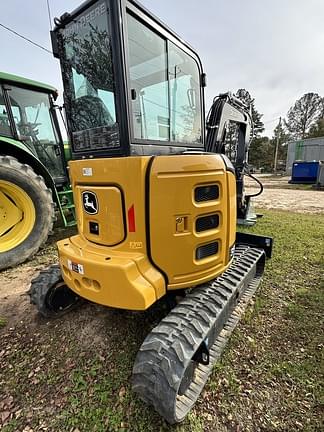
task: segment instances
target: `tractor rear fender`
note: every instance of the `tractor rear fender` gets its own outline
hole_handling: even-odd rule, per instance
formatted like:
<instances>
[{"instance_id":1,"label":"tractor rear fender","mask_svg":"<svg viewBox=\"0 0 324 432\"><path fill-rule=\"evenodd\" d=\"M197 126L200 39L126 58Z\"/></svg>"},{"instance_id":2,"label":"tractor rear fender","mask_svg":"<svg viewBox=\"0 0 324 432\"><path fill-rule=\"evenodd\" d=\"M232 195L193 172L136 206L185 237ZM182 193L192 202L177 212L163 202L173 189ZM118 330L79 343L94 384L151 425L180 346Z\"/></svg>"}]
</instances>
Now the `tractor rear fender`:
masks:
<instances>
[{"instance_id":1,"label":"tractor rear fender","mask_svg":"<svg viewBox=\"0 0 324 432\"><path fill-rule=\"evenodd\" d=\"M0 154L15 157L21 163L25 163L29 165L35 172L37 174L42 176L44 180L47 187L51 189L54 202L56 203L59 209L61 208L54 180L44 165L40 161L22 142L9 138L1 136L0 139Z\"/></svg>"}]
</instances>

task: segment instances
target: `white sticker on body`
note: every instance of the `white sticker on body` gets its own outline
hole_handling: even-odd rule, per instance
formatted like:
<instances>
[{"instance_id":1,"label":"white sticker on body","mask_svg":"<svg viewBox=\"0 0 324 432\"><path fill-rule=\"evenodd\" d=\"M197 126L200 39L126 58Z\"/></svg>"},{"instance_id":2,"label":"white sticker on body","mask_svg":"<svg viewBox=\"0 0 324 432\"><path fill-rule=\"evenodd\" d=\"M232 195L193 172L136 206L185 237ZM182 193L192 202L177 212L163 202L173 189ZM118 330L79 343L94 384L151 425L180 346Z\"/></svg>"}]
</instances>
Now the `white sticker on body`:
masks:
<instances>
[{"instance_id":1,"label":"white sticker on body","mask_svg":"<svg viewBox=\"0 0 324 432\"><path fill-rule=\"evenodd\" d=\"M84 268L82 264L75 263L70 260L68 260L68 266L69 270L70 270L83 275L84 273Z\"/></svg>"},{"instance_id":2,"label":"white sticker on body","mask_svg":"<svg viewBox=\"0 0 324 432\"><path fill-rule=\"evenodd\" d=\"M92 176L93 174L92 168L88 167L89 168L82 168L83 177L84 176Z\"/></svg>"}]
</instances>

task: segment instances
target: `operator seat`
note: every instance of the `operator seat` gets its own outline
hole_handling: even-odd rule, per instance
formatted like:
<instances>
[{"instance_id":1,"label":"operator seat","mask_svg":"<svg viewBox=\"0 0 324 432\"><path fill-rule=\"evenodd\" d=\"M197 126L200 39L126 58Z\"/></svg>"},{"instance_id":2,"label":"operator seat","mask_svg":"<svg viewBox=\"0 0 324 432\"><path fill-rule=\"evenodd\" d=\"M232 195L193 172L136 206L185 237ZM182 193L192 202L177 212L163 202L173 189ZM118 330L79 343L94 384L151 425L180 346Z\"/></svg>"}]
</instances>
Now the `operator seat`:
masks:
<instances>
[{"instance_id":1,"label":"operator seat","mask_svg":"<svg viewBox=\"0 0 324 432\"><path fill-rule=\"evenodd\" d=\"M92 129L97 127L106 126L113 126L115 122L109 111L106 106L100 98L96 96L86 95L88 96L83 96L75 100L73 104L72 129L73 131Z\"/></svg>"}]
</instances>

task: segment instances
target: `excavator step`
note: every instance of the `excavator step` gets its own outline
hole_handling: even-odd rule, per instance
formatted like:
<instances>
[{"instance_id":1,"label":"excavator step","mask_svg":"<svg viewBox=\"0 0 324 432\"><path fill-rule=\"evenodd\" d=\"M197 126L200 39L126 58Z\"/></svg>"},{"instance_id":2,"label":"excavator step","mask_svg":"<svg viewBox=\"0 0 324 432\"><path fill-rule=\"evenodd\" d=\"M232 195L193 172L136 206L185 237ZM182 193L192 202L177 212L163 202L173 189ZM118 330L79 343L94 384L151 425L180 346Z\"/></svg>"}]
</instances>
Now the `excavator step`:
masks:
<instances>
[{"instance_id":1,"label":"excavator step","mask_svg":"<svg viewBox=\"0 0 324 432\"><path fill-rule=\"evenodd\" d=\"M136 357L133 369L133 390L138 393L142 400L151 405L171 424L181 422L191 409L198 398L216 362L220 357L232 332L236 326L250 299L259 285L264 268L265 258L264 250L255 248L245 245L236 245L235 255L231 266L218 278L196 288L191 292L154 328L144 341ZM202 353L207 353L209 358L207 362Z\"/></svg>"}]
</instances>

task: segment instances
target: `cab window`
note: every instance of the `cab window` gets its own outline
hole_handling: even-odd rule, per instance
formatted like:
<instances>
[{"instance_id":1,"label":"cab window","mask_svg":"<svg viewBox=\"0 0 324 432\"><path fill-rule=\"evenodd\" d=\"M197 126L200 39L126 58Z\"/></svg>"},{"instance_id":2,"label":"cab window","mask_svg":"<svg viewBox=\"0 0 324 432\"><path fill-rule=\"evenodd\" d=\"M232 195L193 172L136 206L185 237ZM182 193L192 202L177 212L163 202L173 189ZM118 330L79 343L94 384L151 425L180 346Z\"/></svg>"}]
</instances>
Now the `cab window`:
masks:
<instances>
[{"instance_id":1,"label":"cab window","mask_svg":"<svg viewBox=\"0 0 324 432\"><path fill-rule=\"evenodd\" d=\"M200 73L198 65L194 59L174 44L149 28L129 13L127 17L128 33L128 58L131 93L131 99L133 134L135 139L143 140L181 143L196 146L202 146L200 84Z\"/></svg>"},{"instance_id":2,"label":"cab window","mask_svg":"<svg viewBox=\"0 0 324 432\"><path fill-rule=\"evenodd\" d=\"M170 141L169 127L170 123L168 85L167 60L167 46L166 41L138 21L130 15L128 15L128 36L130 75L132 93L132 117L134 134L134 138L148 140Z\"/></svg>"},{"instance_id":3,"label":"cab window","mask_svg":"<svg viewBox=\"0 0 324 432\"><path fill-rule=\"evenodd\" d=\"M171 140L176 142L193 143L197 143L201 141L201 112L200 89L200 76L197 64L194 59L185 53L172 43L169 43L169 71L171 115Z\"/></svg>"}]
</instances>

